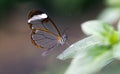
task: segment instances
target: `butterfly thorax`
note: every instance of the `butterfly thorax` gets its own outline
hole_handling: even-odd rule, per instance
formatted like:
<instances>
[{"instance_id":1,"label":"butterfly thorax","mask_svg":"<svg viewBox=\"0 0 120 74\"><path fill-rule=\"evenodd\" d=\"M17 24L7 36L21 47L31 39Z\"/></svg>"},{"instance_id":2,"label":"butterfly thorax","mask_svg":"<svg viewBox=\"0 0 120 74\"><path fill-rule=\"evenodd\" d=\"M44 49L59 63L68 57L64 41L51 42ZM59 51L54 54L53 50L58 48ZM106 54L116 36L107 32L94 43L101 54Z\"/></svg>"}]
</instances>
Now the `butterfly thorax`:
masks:
<instances>
[{"instance_id":1,"label":"butterfly thorax","mask_svg":"<svg viewBox=\"0 0 120 74\"><path fill-rule=\"evenodd\" d=\"M65 43L66 39L67 38L65 34L61 37L62 36L59 36L57 37L58 43L62 45Z\"/></svg>"}]
</instances>

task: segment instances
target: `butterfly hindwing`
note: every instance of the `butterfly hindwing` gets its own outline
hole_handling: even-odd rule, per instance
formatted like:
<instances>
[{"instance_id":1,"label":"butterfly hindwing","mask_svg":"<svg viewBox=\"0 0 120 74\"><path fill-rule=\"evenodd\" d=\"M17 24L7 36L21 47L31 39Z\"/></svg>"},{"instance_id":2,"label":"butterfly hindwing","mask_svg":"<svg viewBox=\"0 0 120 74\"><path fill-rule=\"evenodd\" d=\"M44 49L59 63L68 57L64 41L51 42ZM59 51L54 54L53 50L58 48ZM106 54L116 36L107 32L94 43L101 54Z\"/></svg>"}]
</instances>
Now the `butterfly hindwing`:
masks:
<instances>
[{"instance_id":1,"label":"butterfly hindwing","mask_svg":"<svg viewBox=\"0 0 120 74\"><path fill-rule=\"evenodd\" d=\"M39 30L35 30L33 34L31 35L32 37L31 36L32 39L37 45L42 47L48 49L55 45L57 40L56 39L55 37L48 33L44 31Z\"/></svg>"}]
</instances>

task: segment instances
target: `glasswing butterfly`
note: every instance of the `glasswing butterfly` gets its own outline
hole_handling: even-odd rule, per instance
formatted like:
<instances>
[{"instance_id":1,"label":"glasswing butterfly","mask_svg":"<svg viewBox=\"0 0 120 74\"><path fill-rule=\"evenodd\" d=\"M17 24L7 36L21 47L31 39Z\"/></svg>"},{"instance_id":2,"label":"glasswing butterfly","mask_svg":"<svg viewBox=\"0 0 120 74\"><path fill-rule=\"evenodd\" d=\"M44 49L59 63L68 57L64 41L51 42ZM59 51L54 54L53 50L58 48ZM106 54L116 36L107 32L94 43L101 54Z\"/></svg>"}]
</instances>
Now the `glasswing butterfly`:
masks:
<instances>
[{"instance_id":1,"label":"glasswing butterfly","mask_svg":"<svg viewBox=\"0 0 120 74\"><path fill-rule=\"evenodd\" d=\"M49 51L53 49L55 49L53 48L59 45L63 45L65 43L66 39L67 38L65 34L62 34L60 30L58 28L56 24L49 18L47 14L39 10L32 10L28 15L28 23L31 30L31 40L33 44L39 48L46 49L46 51L42 53L44 54L42 55L46 55L48 52Z\"/></svg>"}]
</instances>

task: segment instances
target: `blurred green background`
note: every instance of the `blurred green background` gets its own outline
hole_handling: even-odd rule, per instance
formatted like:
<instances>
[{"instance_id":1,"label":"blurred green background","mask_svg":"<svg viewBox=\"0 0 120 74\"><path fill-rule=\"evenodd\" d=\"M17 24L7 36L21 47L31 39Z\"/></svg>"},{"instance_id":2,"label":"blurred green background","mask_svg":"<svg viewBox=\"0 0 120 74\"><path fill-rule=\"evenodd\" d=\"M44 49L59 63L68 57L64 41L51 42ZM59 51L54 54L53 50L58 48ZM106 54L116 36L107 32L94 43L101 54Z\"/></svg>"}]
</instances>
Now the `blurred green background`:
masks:
<instances>
[{"instance_id":1,"label":"blurred green background","mask_svg":"<svg viewBox=\"0 0 120 74\"><path fill-rule=\"evenodd\" d=\"M63 30L67 28L65 27L69 27L69 29L67 29L67 33L68 37L69 38L68 43L71 44L85 37L80 28L80 24L85 21L92 19L96 19L98 15L102 12L102 10L106 8L110 3L107 4L105 0L0 0L0 47L0 74L64 74L65 71L69 65L71 60L62 61L55 58L58 55L68 47L68 45L60 46L58 46L55 50L51 52L49 56L44 56L46 57L41 56L41 54L43 50L41 49L36 48L34 45L32 45L30 38L30 31L29 27L27 23L27 16L29 11L33 9L40 9L43 11L44 11L49 14L49 15L55 23L61 25L63 28ZM99 72L95 74L120 74L119 67L120 63L115 61L106 67L100 72ZM118 4L112 4L111 5L115 6Z\"/></svg>"}]
</instances>

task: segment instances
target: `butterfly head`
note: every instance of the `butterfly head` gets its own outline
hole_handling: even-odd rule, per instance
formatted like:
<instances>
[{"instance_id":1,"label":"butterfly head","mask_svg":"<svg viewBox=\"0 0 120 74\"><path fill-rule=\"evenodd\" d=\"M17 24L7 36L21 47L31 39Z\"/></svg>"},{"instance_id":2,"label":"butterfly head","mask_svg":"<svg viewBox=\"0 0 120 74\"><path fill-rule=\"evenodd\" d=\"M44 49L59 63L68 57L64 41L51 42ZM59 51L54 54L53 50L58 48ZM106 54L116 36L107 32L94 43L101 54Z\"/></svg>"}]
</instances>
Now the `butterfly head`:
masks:
<instances>
[{"instance_id":1,"label":"butterfly head","mask_svg":"<svg viewBox=\"0 0 120 74\"><path fill-rule=\"evenodd\" d=\"M58 43L62 45L64 44L67 38L68 37L64 34L62 37L58 37Z\"/></svg>"}]
</instances>

